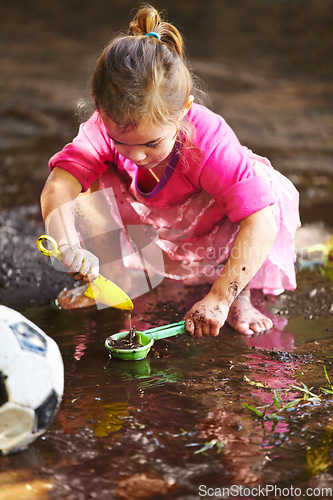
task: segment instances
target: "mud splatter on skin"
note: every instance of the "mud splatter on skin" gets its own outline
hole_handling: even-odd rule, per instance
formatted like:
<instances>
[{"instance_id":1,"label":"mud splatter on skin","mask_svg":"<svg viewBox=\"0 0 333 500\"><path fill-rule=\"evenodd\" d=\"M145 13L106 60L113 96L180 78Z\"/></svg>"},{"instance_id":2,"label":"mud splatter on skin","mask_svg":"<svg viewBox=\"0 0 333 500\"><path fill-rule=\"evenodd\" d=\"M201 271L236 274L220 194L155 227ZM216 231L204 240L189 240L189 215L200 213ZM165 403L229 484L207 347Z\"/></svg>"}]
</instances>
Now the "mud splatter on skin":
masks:
<instances>
[{"instance_id":1,"label":"mud splatter on skin","mask_svg":"<svg viewBox=\"0 0 333 500\"><path fill-rule=\"evenodd\" d=\"M204 324L205 322L205 317L203 313L202 313L198 310L196 310L193 315L193 319L197 320L201 323Z\"/></svg>"},{"instance_id":2,"label":"mud splatter on skin","mask_svg":"<svg viewBox=\"0 0 333 500\"><path fill-rule=\"evenodd\" d=\"M230 286L229 286L228 290L233 298L233 299L237 299L236 298L238 294L239 288L239 282L236 280L234 280L230 282Z\"/></svg>"},{"instance_id":3,"label":"mud splatter on skin","mask_svg":"<svg viewBox=\"0 0 333 500\"><path fill-rule=\"evenodd\" d=\"M192 313L192 317L188 319L188 325L189 329L194 325L194 331L199 327L203 328L207 326L211 329L215 329L215 326L217 326L219 330L222 325L221 324L220 319L220 315L222 311L219 305L216 305L213 309L209 309L209 313L213 313L209 320L205 316L206 308L197 309ZM190 330L185 330L189 333L190 333Z\"/></svg>"},{"instance_id":4,"label":"mud splatter on skin","mask_svg":"<svg viewBox=\"0 0 333 500\"><path fill-rule=\"evenodd\" d=\"M205 317L201 310L197 310L193 312L192 317L187 318L188 320L188 324L189 328L191 328L193 324L195 330L199 324L203 326L205 323ZM185 330L189 333L190 333L190 330Z\"/></svg>"},{"instance_id":5,"label":"mud splatter on skin","mask_svg":"<svg viewBox=\"0 0 333 500\"><path fill-rule=\"evenodd\" d=\"M228 316L227 322L232 325L235 324L246 324L246 322L244 318L240 313L238 309L232 308Z\"/></svg>"}]
</instances>

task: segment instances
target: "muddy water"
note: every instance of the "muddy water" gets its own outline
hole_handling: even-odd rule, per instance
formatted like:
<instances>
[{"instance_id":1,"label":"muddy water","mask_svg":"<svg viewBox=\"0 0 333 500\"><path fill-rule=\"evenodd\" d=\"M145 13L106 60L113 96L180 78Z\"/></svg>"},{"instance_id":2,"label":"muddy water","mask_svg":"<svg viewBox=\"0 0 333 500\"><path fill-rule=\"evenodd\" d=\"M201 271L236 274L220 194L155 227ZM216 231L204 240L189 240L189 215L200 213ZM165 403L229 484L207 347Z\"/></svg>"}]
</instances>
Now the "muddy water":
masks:
<instances>
[{"instance_id":1,"label":"muddy water","mask_svg":"<svg viewBox=\"0 0 333 500\"><path fill-rule=\"evenodd\" d=\"M324 372L324 365L333 381L333 329L332 316L328 314L317 316L320 302L332 301L332 284L321 276L316 306L307 301L318 278L317 272L299 272L300 289L296 297L286 294L277 300L264 300L258 293L253 298L258 307L274 318L275 328L265 335L245 338L226 326L216 339L193 339L183 334L168 340L156 341L147 358L141 361L128 362L110 359L103 342L108 335L130 327L126 315L111 309L71 312L60 310L51 305L22 308L25 315L33 320L58 342L64 359L66 375L65 394L56 420L47 434L32 445L28 451L0 459L0 484L4 491L12 491L19 486L32 488L37 496L21 498L47 498L79 499L140 498L198 499L205 488L227 488L236 485L251 488L260 487L299 488L304 492L309 488L333 487L331 446L333 435L331 396L322 395L320 400L304 401L282 413L280 420L260 419L242 405L247 404L262 411L266 405L268 414L276 412L273 402L273 391L277 390L285 403L301 397L303 393L289 387L303 382L314 393L320 395L320 387L328 385ZM165 281L147 296L136 299L132 322L141 330L151 326L179 320L188 306L197 299L202 290ZM171 288L173 300L164 300ZM312 287L307 289L311 277ZM269 498L284 498L278 495Z\"/></svg>"},{"instance_id":2,"label":"muddy water","mask_svg":"<svg viewBox=\"0 0 333 500\"><path fill-rule=\"evenodd\" d=\"M75 103L82 95L96 55L115 29L127 24L129 9L137 5L130 1L113 2L111 14L109 2L46 2L17 0L2 7L3 28L0 35L1 95L0 122L0 302L21 310L59 343L66 369L65 392L61 408L49 432L24 452L0 459L0 499L122 499L151 498L192 500L212 497L212 489L216 498L229 498L228 492L219 490L238 484L248 488L269 487L267 498L292 498L291 485L307 497L306 488L314 488L318 498L330 498L321 488L333 488L332 446L333 433L331 397L319 390L327 384L324 366L333 382L332 303L332 270L299 269L297 291L274 300L253 296L257 306L273 318L275 328L265 335L244 338L226 326L216 339L195 340L183 335L156 342L145 361L125 362L110 359L104 344L105 337L130 327L125 314L111 309L70 312L56 309L53 299L58 291L72 281L53 270L48 261L36 251L35 239L43 230L37 201L47 174L47 159L73 136L78 126ZM269 156L275 166L293 180L300 191L302 223L310 223L299 247L326 239L333 229L332 116L332 76L331 53L332 2L294 0L258 0L231 2L172 1L155 3L166 9L185 34L193 69L206 82L212 107L229 121L243 142L257 152ZM187 309L205 290L164 281L156 290L136 299L132 322L139 330L180 320ZM286 404L304 395L289 386L302 383L322 398L303 400L278 414L279 419L268 418L278 410L272 403L275 389ZM232 490L233 497L255 497L255 490ZM244 403L266 413L263 419L244 407Z\"/></svg>"}]
</instances>

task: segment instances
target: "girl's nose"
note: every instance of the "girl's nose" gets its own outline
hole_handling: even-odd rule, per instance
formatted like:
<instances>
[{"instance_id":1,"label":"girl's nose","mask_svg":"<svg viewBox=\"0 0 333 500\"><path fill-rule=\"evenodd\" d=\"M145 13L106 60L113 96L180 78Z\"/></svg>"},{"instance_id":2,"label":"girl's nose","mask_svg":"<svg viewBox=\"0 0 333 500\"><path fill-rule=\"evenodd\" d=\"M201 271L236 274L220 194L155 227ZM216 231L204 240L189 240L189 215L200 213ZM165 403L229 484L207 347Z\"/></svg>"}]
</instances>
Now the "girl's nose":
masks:
<instances>
[{"instance_id":1,"label":"girl's nose","mask_svg":"<svg viewBox=\"0 0 333 500\"><path fill-rule=\"evenodd\" d=\"M128 150L128 156L127 154L128 159L129 159L135 163L139 163L143 162L146 158L146 155L143 149L141 148L130 148L132 149Z\"/></svg>"}]
</instances>

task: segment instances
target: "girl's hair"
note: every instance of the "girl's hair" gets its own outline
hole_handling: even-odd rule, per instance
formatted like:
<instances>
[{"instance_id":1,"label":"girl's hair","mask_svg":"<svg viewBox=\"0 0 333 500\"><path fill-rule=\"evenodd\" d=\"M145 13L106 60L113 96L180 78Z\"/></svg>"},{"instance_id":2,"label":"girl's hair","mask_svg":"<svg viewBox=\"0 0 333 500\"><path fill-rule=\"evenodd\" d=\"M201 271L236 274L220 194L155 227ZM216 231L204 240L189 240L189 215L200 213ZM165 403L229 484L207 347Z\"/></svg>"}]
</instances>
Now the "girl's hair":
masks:
<instances>
[{"instance_id":1,"label":"girl's hair","mask_svg":"<svg viewBox=\"0 0 333 500\"><path fill-rule=\"evenodd\" d=\"M171 24L164 21L158 11L150 5L146 5L140 8L130 24L127 34L118 34L105 48L98 58L92 78L92 96L97 110L104 113L121 128L126 129L135 128L143 118L160 125L176 123L181 115L192 91L193 83L191 73L185 60L183 38L177 29ZM145 36L152 31L158 35Z\"/></svg>"}]
</instances>

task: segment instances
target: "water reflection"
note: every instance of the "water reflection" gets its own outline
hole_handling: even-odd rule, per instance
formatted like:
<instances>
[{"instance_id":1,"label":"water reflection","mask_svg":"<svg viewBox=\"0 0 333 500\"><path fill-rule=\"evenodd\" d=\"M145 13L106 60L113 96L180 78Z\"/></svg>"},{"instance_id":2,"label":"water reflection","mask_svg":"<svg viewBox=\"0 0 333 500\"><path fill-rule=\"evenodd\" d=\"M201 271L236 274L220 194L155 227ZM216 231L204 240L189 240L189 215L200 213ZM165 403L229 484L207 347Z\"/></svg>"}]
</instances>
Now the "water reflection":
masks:
<instances>
[{"instance_id":1,"label":"water reflection","mask_svg":"<svg viewBox=\"0 0 333 500\"><path fill-rule=\"evenodd\" d=\"M79 314L47 307L36 310L37 323L58 341L65 361L66 379L65 393L56 421L44 439L33 444L28 451L36 454L34 465L36 479L53 477L53 492L56 498L66 497L70 492L89 491L103 499L103 492L116 492L121 497L135 499L136 489L148 493L156 488L166 492L168 499L197 496L200 484L227 486L238 484L254 486L281 480L284 476L301 474L303 485L309 480L305 470L312 476L321 468L327 471L328 463L327 446L331 441L330 425L314 432L319 436L306 452L309 439L301 429L305 419L311 419L311 407L295 408L282 420L260 419L243 407L245 403L262 410L267 406L267 414L277 411L273 404L274 388L278 391L284 404L296 397L294 392L288 391L311 366L310 359L297 346L298 329L290 330L285 316L274 317L275 327L265 335L246 337L238 334L226 325L218 338L194 339L184 335L156 341L147 358L140 361L122 361L110 358L103 341L111 334L128 328L128 317L111 309L96 311L92 309ZM176 285L172 292L175 302L163 302L163 285L149 297L151 302L144 298L136 304L133 322L142 329L177 320L189 301L194 300L200 290L190 286L178 301L182 286ZM28 464L24 459L17 467L23 476ZM269 313L269 303L265 302L260 307ZM29 317L36 321L33 308Z\"/></svg>"}]
</instances>

